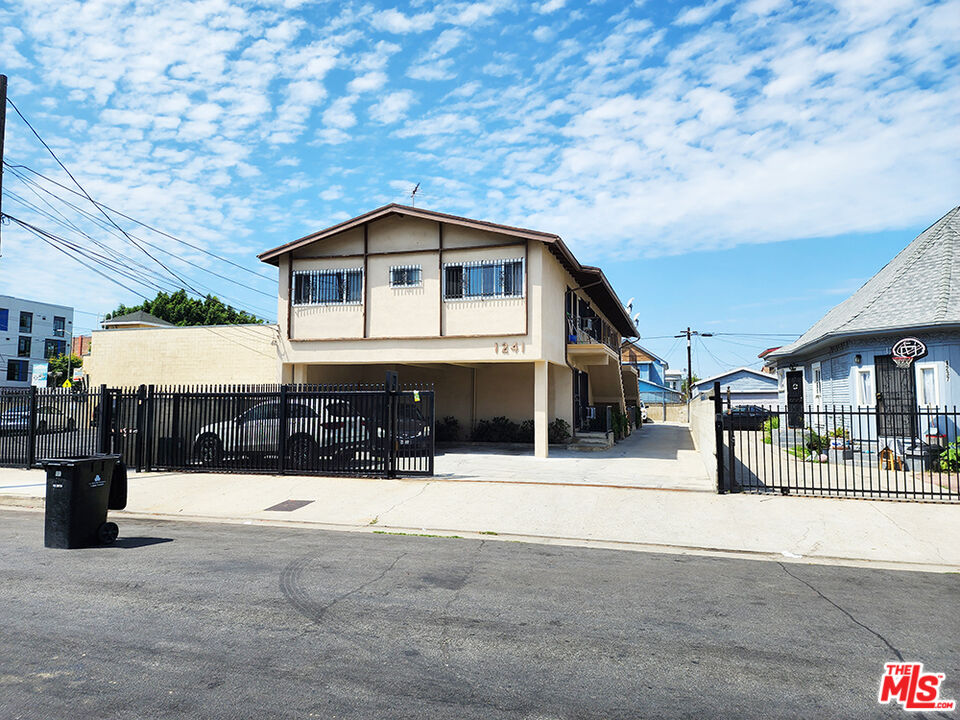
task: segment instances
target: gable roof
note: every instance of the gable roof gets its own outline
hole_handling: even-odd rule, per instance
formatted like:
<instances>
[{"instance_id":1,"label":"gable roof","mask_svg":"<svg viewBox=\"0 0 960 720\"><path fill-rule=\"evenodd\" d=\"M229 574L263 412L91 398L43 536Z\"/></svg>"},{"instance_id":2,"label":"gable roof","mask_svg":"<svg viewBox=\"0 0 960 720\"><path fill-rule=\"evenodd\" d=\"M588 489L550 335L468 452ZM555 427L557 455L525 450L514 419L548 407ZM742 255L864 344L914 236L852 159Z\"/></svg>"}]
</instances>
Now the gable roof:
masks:
<instances>
[{"instance_id":1,"label":"gable roof","mask_svg":"<svg viewBox=\"0 0 960 720\"><path fill-rule=\"evenodd\" d=\"M692 385L695 387L714 382L742 372L746 372L771 382L772 385L779 385L779 379L774 375L749 368L744 366L730 370L714 376L697 381Z\"/></svg>"},{"instance_id":2,"label":"gable roof","mask_svg":"<svg viewBox=\"0 0 960 720\"><path fill-rule=\"evenodd\" d=\"M138 310L127 314L110 318L101 323L102 328L114 325L133 324L149 324L166 327L174 327L173 324L152 315L142 310Z\"/></svg>"},{"instance_id":3,"label":"gable roof","mask_svg":"<svg viewBox=\"0 0 960 720\"><path fill-rule=\"evenodd\" d=\"M624 339L621 344L621 351L627 346L631 346L640 351L649 357L654 361L659 362L665 369L668 367L668 363L664 359L642 346L632 340ZM625 360L624 360L621 355L621 363L630 362ZM651 362L649 361L640 361L643 362Z\"/></svg>"},{"instance_id":4,"label":"gable roof","mask_svg":"<svg viewBox=\"0 0 960 720\"><path fill-rule=\"evenodd\" d=\"M535 230L468 218L395 203L391 203L259 254L258 258L263 262L278 266L280 257L302 247L374 221L396 215L412 217L507 235L521 239L543 242L560 263L623 336L631 337L636 335L636 328L629 314L600 268L581 264L567 247L559 235Z\"/></svg>"},{"instance_id":5,"label":"gable roof","mask_svg":"<svg viewBox=\"0 0 960 720\"><path fill-rule=\"evenodd\" d=\"M950 326L960 327L960 205L951 210L919 235L856 292L831 310L796 341L769 354L769 359L780 359L812 350L838 337L872 334L913 329L938 329Z\"/></svg>"}]
</instances>

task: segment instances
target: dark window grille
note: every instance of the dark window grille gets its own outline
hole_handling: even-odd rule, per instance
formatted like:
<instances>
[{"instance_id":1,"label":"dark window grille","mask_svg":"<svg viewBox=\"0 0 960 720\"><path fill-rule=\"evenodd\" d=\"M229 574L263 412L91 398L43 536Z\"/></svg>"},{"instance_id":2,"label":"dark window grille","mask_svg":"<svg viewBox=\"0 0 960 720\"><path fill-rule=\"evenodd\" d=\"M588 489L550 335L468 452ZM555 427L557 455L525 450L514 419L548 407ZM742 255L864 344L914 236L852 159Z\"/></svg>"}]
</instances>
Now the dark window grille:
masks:
<instances>
[{"instance_id":1,"label":"dark window grille","mask_svg":"<svg viewBox=\"0 0 960 720\"><path fill-rule=\"evenodd\" d=\"M32 341L30 337L24 337L20 336L18 343L18 357L30 357L31 351Z\"/></svg>"},{"instance_id":2,"label":"dark window grille","mask_svg":"<svg viewBox=\"0 0 960 720\"><path fill-rule=\"evenodd\" d=\"M33 314L29 312L21 311L19 321L19 331L24 334L32 333L32 326Z\"/></svg>"},{"instance_id":3,"label":"dark window grille","mask_svg":"<svg viewBox=\"0 0 960 720\"><path fill-rule=\"evenodd\" d=\"M522 297L524 293L524 269L522 260L516 259L455 264L447 265L445 269L444 284L444 299L456 299L480 297Z\"/></svg>"},{"instance_id":4,"label":"dark window grille","mask_svg":"<svg viewBox=\"0 0 960 720\"><path fill-rule=\"evenodd\" d=\"M294 274L293 305L337 304L357 304L363 301L363 272L361 268L351 269L322 270L312 271L299 271Z\"/></svg>"},{"instance_id":5,"label":"dark window grille","mask_svg":"<svg viewBox=\"0 0 960 720\"><path fill-rule=\"evenodd\" d=\"M405 266L403 267L393 267L390 271L390 283L391 287L418 287L422 285L422 270L420 266Z\"/></svg>"},{"instance_id":6,"label":"dark window grille","mask_svg":"<svg viewBox=\"0 0 960 720\"><path fill-rule=\"evenodd\" d=\"M53 335L60 337L64 336L65 330L65 317L54 316L53 321Z\"/></svg>"}]
</instances>

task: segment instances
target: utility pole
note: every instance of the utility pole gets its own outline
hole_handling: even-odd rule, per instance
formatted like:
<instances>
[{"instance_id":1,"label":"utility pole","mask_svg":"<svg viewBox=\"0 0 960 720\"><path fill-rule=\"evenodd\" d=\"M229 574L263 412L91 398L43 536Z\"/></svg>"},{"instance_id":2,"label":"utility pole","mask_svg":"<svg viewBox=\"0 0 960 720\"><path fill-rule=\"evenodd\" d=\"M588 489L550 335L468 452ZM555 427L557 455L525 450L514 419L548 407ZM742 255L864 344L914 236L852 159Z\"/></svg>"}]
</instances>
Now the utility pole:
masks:
<instances>
[{"instance_id":1,"label":"utility pole","mask_svg":"<svg viewBox=\"0 0 960 720\"><path fill-rule=\"evenodd\" d=\"M694 331L688 326L685 331L683 331L679 334L673 337L680 338L686 337L687 349L687 388L686 392L687 410L687 421L689 424L690 418L690 404L692 397L692 379L693 375L692 370L692 336L708 337L712 337L714 333Z\"/></svg>"},{"instance_id":2,"label":"utility pole","mask_svg":"<svg viewBox=\"0 0 960 720\"><path fill-rule=\"evenodd\" d=\"M2 182L4 149L5 121L6 111L7 83L8 79L6 75L0 74L0 226L2 226ZM2 249L0 249L0 256L2 256Z\"/></svg>"}]
</instances>

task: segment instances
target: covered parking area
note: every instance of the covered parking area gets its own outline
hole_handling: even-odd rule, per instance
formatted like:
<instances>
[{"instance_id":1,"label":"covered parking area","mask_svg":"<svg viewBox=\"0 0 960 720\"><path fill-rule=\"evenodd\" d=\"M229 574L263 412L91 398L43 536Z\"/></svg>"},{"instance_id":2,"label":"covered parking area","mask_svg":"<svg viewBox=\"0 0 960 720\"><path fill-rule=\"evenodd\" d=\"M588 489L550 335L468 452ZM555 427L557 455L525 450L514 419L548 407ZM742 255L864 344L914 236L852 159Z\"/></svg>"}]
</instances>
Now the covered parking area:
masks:
<instances>
[{"instance_id":1,"label":"covered parking area","mask_svg":"<svg viewBox=\"0 0 960 720\"><path fill-rule=\"evenodd\" d=\"M484 363L420 363L296 364L289 371L292 382L310 384L382 384L387 371L397 372L401 386L435 390L436 418L438 424L446 418L455 418L459 431L459 440L469 440L473 429L479 421L502 417L518 423L538 420L538 414L547 425L560 418L573 427L573 373L569 367L547 362L500 362Z\"/></svg>"}]
</instances>

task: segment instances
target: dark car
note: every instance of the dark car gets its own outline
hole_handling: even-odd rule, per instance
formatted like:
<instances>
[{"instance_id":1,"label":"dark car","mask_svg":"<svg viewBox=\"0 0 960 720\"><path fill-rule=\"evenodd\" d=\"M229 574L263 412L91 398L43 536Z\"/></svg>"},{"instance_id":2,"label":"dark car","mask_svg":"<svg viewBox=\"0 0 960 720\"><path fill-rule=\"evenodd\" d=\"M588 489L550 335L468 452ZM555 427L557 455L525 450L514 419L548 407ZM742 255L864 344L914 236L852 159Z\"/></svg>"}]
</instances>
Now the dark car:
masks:
<instances>
[{"instance_id":1,"label":"dark car","mask_svg":"<svg viewBox=\"0 0 960 720\"><path fill-rule=\"evenodd\" d=\"M764 422L774 415L774 412L764 407L752 405L738 406L724 411L722 418L723 427L727 429L750 430L757 430L762 429Z\"/></svg>"}]
</instances>

